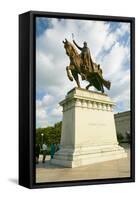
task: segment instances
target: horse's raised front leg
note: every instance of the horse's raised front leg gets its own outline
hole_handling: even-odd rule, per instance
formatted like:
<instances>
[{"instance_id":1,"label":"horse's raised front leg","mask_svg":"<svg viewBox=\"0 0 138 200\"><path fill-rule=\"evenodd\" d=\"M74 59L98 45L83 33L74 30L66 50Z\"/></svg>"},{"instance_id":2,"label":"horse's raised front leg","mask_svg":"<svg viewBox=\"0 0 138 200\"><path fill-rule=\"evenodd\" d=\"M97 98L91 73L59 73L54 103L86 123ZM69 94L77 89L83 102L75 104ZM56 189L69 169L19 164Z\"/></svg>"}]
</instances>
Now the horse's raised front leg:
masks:
<instances>
[{"instance_id":1,"label":"horse's raised front leg","mask_svg":"<svg viewBox=\"0 0 138 200\"><path fill-rule=\"evenodd\" d=\"M68 66L66 67L67 75L70 81L73 81L73 78L70 72L70 66Z\"/></svg>"},{"instance_id":2,"label":"horse's raised front leg","mask_svg":"<svg viewBox=\"0 0 138 200\"><path fill-rule=\"evenodd\" d=\"M72 71L72 74L76 82L78 87L81 88L80 85L78 74L78 73Z\"/></svg>"}]
</instances>

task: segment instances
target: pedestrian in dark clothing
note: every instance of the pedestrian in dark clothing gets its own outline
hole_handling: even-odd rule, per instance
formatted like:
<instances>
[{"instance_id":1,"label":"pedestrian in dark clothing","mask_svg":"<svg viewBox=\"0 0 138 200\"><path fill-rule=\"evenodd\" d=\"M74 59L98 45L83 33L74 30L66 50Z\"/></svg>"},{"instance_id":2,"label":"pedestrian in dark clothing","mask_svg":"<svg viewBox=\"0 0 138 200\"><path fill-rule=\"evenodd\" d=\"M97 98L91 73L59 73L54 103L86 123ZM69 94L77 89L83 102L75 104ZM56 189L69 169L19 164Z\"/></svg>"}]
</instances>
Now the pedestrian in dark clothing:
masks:
<instances>
[{"instance_id":1,"label":"pedestrian in dark clothing","mask_svg":"<svg viewBox=\"0 0 138 200\"><path fill-rule=\"evenodd\" d=\"M50 150L51 159L53 159L55 152L55 146L56 145L52 144L51 143Z\"/></svg>"},{"instance_id":2,"label":"pedestrian in dark clothing","mask_svg":"<svg viewBox=\"0 0 138 200\"><path fill-rule=\"evenodd\" d=\"M38 144L37 143L35 148L36 160L36 164L40 163L39 162L39 158L40 150L40 145Z\"/></svg>"}]
</instances>

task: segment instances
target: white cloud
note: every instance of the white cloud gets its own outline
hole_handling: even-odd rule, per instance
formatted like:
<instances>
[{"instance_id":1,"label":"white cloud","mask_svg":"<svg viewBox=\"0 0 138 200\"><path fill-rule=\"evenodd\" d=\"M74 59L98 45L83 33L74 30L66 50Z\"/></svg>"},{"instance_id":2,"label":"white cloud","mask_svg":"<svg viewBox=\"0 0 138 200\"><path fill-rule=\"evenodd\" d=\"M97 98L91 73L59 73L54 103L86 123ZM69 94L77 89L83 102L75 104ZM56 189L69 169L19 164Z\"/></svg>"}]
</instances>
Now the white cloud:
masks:
<instances>
[{"instance_id":1,"label":"white cloud","mask_svg":"<svg viewBox=\"0 0 138 200\"><path fill-rule=\"evenodd\" d=\"M42 106L44 106L44 107L53 103L54 99L55 98L51 95L48 94L44 96L42 100Z\"/></svg>"},{"instance_id":2,"label":"white cloud","mask_svg":"<svg viewBox=\"0 0 138 200\"><path fill-rule=\"evenodd\" d=\"M61 118L61 111L58 104L65 96L67 92L71 89L76 86L76 82L70 82L67 77L66 72L66 66L69 65L69 59L65 53L62 41L66 38L71 41L72 40L71 36L74 32L76 42L81 46L83 45L83 41L87 41L89 47L92 55L93 60L100 64L105 78L110 80L112 84L111 91L105 91L118 103L123 102L123 109L129 109L130 105L129 100L129 92L130 77L129 66L130 62L129 53L129 46L122 44L118 39L123 36L124 33L129 33L130 29L130 25L126 23L118 23L118 28L111 32L110 24L103 21L70 20L65 20L49 19L50 28L46 30L43 34L38 37L36 41L36 81L37 91L43 91L46 95L45 97L41 98L40 102L36 102L41 104L41 110L38 106L39 112L38 118L42 118L46 120L46 124L52 123L57 120ZM88 82L81 82L81 85L85 86ZM41 120L43 127L43 120ZM126 62L127 64L127 70L126 67Z\"/></svg>"},{"instance_id":3,"label":"white cloud","mask_svg":"<svg viewBox=\"0 0 138 200\"><path fill-rule=\"evenodd\" d=\"M47 118L47 114L45 109L44 109L40 100L36 100L36 126L38 127L42 127L40 126L45 127L48 125Z\"/></svg>"},{"instance_id":4,"label":"white cloud","mask_svg":"<svg viewBox=\"0 0 138 200\"><path fill-rule=\"evenodd\" d=\"M101 61L104 74L109 78L113 78L114 80L115 76L116 75L118 78L118 74L116 74L118 71L119 74L123 66L127 56L128 51L127 53L127 49L129 48L123 46L118 43L120 42L116 42L110 51L107 55L103 57L102 61Z\"/></svg>"},{"instance_id":5,"label":"white cloud","mask_svg":"<svg viewBox=\"0 0 138 200\"><path fill-rule=\"evenodd\" d=\"M47 127L48 125L52 125L56 122L57 122L62 119L62 108L61 108L56 100L52 95L47 94L43 96L42 99L36 100L36 117L37 127Z\"/></svg>"},{"instance_id":6,"label":"white cloud","mask_svg":"<svg viewBox=\"0 0 138 200\"><path fill-rule=\"evenodd\" d=\"M54 110L51 111L51 115L57 117L61 117L62 115L62 108L59 106L56 107L52 109Z\"/></svg>"}]
</instances>

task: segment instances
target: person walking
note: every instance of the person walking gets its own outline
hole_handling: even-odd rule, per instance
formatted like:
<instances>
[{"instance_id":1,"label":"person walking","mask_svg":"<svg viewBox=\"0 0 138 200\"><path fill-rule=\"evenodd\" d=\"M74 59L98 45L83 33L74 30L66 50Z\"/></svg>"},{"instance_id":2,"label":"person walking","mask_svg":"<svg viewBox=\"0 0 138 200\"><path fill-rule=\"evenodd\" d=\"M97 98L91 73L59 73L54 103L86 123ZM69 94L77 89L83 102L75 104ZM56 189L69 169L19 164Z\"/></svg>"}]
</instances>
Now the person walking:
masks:
<instances>
[{"instance_id":1,"label":"person walking","mask_svg":"<svg viewBox=\"0 0 138 200\"><path fill-rule=\"evenodd\" d=\"M42 149L43 157L42 162L45 163L46 156L47 150L47 145L45 143L42 145Z\"/></svg>"},{"instance_id":2,"label":"person walking","mask_svg":"<svg viewBox=\"0 0 138 200\"><path fill-rule=\"evenodd\" d=\"M40 163L39 162L39 158L40 150L40 145L38 144L36 144L35 149L36 160L36 164Z\"/></svg>"}]
</instances>

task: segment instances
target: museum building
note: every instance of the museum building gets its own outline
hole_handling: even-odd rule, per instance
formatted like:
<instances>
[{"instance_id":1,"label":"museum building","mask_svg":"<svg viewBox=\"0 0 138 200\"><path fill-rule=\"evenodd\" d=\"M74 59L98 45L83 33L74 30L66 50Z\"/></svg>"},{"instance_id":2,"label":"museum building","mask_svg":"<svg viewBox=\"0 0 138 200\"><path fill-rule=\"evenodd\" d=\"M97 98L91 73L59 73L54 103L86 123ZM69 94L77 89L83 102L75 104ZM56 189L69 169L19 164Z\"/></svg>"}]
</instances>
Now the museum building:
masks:
<instances>
[{"instance_id":1,"label":"museum building","mask_svg":"<svg viewBox=\"0 0 138 200\"><path fill-rule=\"evenodd\" d=\"M130 111L127 111L123 112L114 114L114 116L116 128L117 135L121 135L122 136L124 141L128 141L128 140L130 137Z\"/></svg>"}]
</instances>

